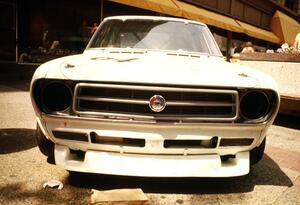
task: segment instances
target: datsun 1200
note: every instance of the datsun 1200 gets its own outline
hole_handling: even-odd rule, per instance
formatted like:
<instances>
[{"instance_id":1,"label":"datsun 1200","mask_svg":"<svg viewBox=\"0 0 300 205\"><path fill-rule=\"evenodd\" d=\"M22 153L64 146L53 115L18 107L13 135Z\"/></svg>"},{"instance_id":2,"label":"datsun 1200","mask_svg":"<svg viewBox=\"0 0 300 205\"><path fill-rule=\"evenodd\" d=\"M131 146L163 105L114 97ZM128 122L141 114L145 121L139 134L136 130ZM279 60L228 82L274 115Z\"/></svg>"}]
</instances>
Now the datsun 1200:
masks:
<instances>
[{"instance_id":1,"label":"datsun 1200","mask_svg":"<svg viewBox=\"0 0 300 205\"><path fill-rule=\"evenodd\" d=\"M64 57L50 61L42 65L36 70L31 83L31 97L37 120L37 142L42 153L55 159L57 165L69 171L132 176L165 177L223 177L240 176L249 173L250 167L262 158L265 146L267 130L274 120L279 108L279 96L276 84L272 78L253 69L232 64L225 61L211 33L205 24L184 19L164 17L128 16L118 16L104 19L82 54Z\"/></svg>"}]
</instances>

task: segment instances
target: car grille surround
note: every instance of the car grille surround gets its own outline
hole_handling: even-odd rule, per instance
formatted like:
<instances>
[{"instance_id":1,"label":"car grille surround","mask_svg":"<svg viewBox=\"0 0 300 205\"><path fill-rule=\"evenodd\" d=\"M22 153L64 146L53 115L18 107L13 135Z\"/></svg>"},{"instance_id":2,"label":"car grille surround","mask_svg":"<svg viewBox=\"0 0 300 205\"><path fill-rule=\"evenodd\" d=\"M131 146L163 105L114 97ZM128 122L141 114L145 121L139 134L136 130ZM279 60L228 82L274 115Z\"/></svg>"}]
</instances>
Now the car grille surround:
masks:
<instances>
[{"instance_id":1,"label":"car grille surround","mask_svg":"<svg viewBox=\"0 0 300 205\"><path fill-rule=\"evenodd\" d=\"M237 90L211 89L155 86L133 85L101 84L93 83L78 83L75 87L73 109L74 113L80 116L99 117L133 120L153 120L157 122L161 121L174 122L188 122L211 121L232 121L237 120L239 108L239 96ZM150 107L150 99L158 95L165 99L165 107L162 111L158 112L153 111Z\"/></svg>"}]
</instances>

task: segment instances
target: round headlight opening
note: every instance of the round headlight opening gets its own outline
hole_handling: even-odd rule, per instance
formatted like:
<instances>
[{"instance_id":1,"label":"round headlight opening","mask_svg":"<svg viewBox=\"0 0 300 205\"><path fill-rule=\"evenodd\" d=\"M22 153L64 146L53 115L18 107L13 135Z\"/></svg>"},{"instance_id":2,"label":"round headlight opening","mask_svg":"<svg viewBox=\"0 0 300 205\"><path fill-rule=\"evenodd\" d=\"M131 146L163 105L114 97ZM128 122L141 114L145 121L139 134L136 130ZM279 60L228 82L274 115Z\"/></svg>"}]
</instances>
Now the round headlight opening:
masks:
<instances>
[{"instance_id":1,"label":"round headlight opening","mask_svg":"<svg viewBox=\"0 0 300 205\"><path fill-rule=\"evenodd\" d=\"M240 110L242 117L246 119L247 120L257 120L266 116L268 112L270 107L270 103L268 98L266 94L264 92L258 91L250 91L252 92L247 92L246 94L242 96L240 103Z\"/></svg>"},{"instance_id":2,"label":"round headlight opening","mask_svg":"<svg viewBox=\"0 0 300 205\"><path fill-rule=\"evenodd\" d=\"M71 91L68 86L60 82L54 82L47 84L44 88L42 94L42 100L45 106L48 111L57 112L66 110L71 104L71 100L72 96Z\"/></svg>"}]
</instances>

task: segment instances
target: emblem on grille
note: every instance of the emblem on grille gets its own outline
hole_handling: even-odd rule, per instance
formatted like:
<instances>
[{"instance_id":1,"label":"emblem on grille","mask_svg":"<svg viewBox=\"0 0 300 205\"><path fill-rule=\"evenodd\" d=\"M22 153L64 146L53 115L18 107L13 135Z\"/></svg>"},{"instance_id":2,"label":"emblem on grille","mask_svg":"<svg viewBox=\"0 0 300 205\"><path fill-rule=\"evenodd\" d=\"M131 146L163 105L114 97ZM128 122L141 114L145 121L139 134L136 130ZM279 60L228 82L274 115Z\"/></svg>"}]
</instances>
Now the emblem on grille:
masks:
<instances>
[{"instance_id":1,"label":"emblem on grille","mask_svg":"<svg viewBox=\"0 0 300 205\"><path fill-rule=\"evenodd\" d=\"M149 103L149 107L150 107L152 111L156 112L160 112L163 111L166 106L166 100L160 95L155 95L151 97Z\"/></svg>"}]
</instances>

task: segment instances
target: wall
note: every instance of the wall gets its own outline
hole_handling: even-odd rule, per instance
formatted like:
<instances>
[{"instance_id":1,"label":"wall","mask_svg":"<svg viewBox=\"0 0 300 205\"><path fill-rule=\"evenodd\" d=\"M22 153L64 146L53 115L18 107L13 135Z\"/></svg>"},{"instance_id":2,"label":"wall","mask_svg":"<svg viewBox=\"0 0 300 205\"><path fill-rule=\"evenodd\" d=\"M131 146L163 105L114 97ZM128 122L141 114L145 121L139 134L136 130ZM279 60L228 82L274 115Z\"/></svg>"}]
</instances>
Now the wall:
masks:
<instances>
[{"instance_id":1,"label":"wall","mask_svg":"<svg viewBox=\"0 0 300 205\"><path fill-rule=\"evenodd\" d=\"M264 0L183 0L189 3L215 11L222 14L227 15L240 20L257 26L265 29L270 30L270 22L274 12L275 12L273 4L268 1Z\"/></svg>"},{"instance_id":2,"label":"wall","mask_svg":"<svg viewBox=\"0 0 300 205\"><path fill-rule=\"evenodd\" d=\"M246 61L242 60L237 62L237 63L260 70L261 71L268 74L273 77L276 81L279 87L279 91L281 95L290 96L292 96L300 98L300 63L290 62L281 62L259 61Z\"/></svg>"},{"instance_id":3,"label":"wall","mask_svg":"<svg viewBox=\"0 0 300 205\"><path fill-rule=\"evenodd\" d=\"M290 115L296 116L300 116L300 62L297 63L293 62L282 62L260 61L251 61L242 60L235 62L241 65L247 66L261 71L271 76L275 79L277 83L279 88L279 92L281 96L280 113Z\"/></svg>"}]
</instances>

